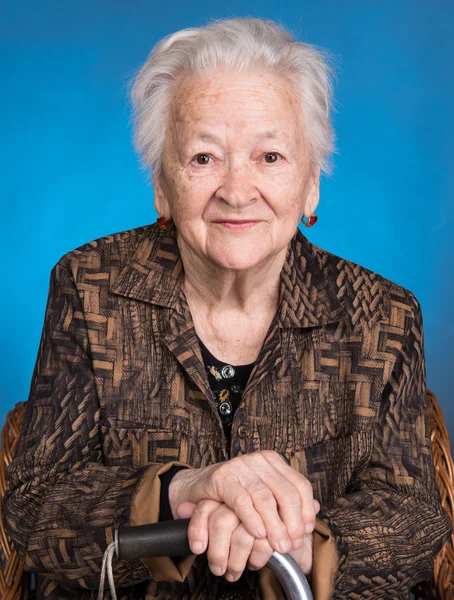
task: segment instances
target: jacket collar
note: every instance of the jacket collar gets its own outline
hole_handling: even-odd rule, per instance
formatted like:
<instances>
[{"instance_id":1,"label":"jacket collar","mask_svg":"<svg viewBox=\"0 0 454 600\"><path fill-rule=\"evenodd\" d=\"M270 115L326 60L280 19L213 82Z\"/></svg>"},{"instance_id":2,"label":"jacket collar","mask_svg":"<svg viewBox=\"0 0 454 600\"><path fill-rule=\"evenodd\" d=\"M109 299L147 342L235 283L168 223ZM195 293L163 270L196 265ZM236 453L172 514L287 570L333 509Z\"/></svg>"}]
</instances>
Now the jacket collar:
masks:
<instances>
[{"instance_id":1,"label":"jacket collar","mask_svg":"<svg viewBox=\"0 0 454 600\"><path fill-rule=\"evenodd\" d=\"M125 265L116 281L109 287L112 293L170 308L176 308L180 296L181 286L181 278L183 267L176 240L176 228L172 226L166 230L159 229L156 225L146 227L143 236L139 239L136 249Z\"/></svg>"},{"instance_id":2,"label":"jacket collar","mask_svg":"<svg viewBox=\"0 0 454 600\"><path fill-rule=\"evenodd\" d=\"M281 288L279 314L281 326L285 328L310 328L340 321L348 316L344 303L338 299L339 291L336 284L335 256L319 248L313 244L298 230L290 243L283 269L281 273Z\"/></svg>"},{"instance_id":3,"label":"jacket collar","mask_svg":"<svg viewBox=\"0 0 454 600\"><path fill-rule=\"evenodd\" d=\"M338 298L339 291L335 283L336 276L331 254L315 246L298 230L290 243L285 263L281 275L281 298L277 317L282 328L310 328L342 320L347 314L344 305ZM169 229L161 230L154 224L146 228L143 236L138 243L134 253L120 273L119 278L110 288L113 293L173 309L182 314L184 301L181 287L181 279L183 267L176 239L176 229L173 225Z\"/></svg>"}]
</instances>

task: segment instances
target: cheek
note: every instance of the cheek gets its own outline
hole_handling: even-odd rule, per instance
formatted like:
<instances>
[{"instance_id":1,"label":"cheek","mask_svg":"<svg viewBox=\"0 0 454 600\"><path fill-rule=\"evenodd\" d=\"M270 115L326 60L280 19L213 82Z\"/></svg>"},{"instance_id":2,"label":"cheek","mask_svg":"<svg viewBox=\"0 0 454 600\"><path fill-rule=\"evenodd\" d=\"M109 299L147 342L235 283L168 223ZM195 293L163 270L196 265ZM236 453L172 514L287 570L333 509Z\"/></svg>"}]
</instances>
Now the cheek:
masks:
<instances>
[{"instance_id":1,"label":"cheek","mask_svg":"<svg viewBox=\"0 0 454 600\"><path fill-rule=\"evenodd\" d=\"M304 182L302 178L288 177L283 177L272 181L270 181L263 191L264 196L272 207L277 216L282 219L293 221L297 218L299 219L303 211L306 192Z\"/></svg>"},{"instance_id":2,"label":"cheek","mask_svg":"<svg viewBox=\"0 0 454 600\"><path fill-rule=\"evenodd\" d=\"M200 218L215 190L213 183L209 178L192 177L181 178L174 183L172 196L169 199L169 203L173 217L178 219L192 220L190 219Z\"/></svg>"}]
</instances>

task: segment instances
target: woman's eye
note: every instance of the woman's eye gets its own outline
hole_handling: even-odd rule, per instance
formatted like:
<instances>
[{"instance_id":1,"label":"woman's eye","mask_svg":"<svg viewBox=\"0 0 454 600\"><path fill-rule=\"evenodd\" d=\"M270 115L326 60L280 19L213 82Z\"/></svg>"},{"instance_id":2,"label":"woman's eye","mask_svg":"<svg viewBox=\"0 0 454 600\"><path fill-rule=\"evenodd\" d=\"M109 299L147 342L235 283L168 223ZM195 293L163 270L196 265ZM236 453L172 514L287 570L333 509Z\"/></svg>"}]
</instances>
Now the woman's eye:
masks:
<instances>
[{"instance_id":1,"label":"woman's eye","mask_svg":"<svg viewBox=\"0 0 454 600\"><path fill-rule=\"evenodd\" d=\"M277 162L280 156L280 154L275 152L269 152L264 155L265 162L269 163L270 164Z\"/></svg>"},{"instance_id":2,"label":"woman's eye","mask_svg":"<svg viewBox=\"0 0 454 600\"><path fill-rule=\"evenodd\" d=\"M209 164L210 159L209 155L205 154L199 154L195 156L194 160L200 165L204 165Z\"/></svg>"}]
</instances>

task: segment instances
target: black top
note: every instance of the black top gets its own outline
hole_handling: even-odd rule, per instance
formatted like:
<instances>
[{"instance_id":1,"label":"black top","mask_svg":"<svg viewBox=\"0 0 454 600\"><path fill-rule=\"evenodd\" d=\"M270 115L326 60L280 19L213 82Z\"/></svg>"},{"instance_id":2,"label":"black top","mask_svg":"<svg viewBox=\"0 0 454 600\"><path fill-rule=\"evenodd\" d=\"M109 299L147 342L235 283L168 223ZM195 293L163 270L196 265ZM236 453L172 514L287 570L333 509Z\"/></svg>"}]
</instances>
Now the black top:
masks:
<instances>
[{"instance_id":1,"label":"black top","mask_svg":"<svg viewBox=\"0 0 454 600\"><path fill-rule=\"evenodd\" d=\"M203 359L207 372L208 380L213 393L213 398L222 422L227 444L227 449L229 454L231 435L231 429L235 412L241 402L243 393L255 363L245 365L235 366L217 359L206 347L199 338L199 343Z\"/></svg>"}]
</instances>

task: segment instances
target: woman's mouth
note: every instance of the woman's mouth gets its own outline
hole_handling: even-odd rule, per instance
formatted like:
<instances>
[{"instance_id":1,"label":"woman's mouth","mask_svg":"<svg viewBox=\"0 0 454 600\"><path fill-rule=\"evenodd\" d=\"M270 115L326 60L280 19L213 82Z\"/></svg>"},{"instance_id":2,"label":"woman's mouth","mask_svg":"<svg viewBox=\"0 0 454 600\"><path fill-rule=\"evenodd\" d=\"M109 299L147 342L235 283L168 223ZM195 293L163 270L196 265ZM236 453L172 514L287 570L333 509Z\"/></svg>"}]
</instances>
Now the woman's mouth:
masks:
<instances>
[{"instance_id":1,"label":"woman's mouth","mask_svg":"<svg viewBox=\"0 0 454 600\"><path fill-rule=\"evenodd\" d=\"M257 220L234 220L230 219L228 220L223 220L215 221L216 224L220 225L225 228L230 230L241 231L247 230L253 227L261 221Z\"/></svg>"}]
</instances>

